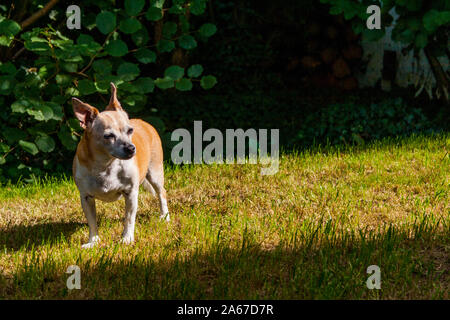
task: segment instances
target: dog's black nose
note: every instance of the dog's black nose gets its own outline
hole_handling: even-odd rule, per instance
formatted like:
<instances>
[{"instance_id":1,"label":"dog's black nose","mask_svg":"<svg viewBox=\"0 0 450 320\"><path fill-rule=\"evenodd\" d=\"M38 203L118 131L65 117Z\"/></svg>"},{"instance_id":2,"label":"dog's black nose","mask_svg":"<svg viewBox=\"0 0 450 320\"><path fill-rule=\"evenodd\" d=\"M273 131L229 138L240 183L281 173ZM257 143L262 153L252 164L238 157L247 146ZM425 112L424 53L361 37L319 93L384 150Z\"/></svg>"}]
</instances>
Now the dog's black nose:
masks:
<instances>
[{"instance_id":1,"label":"dog's black nose","mask_svg":"<svg viewBox=\"0 0 450 320\"><path fill-rule=\"evenodd\" d=\"M134 145L133 144L129 144L124 147L124 151L128 154L130 154L130 155L135 153L136 149Z\"/></svg>"}]
</instances>

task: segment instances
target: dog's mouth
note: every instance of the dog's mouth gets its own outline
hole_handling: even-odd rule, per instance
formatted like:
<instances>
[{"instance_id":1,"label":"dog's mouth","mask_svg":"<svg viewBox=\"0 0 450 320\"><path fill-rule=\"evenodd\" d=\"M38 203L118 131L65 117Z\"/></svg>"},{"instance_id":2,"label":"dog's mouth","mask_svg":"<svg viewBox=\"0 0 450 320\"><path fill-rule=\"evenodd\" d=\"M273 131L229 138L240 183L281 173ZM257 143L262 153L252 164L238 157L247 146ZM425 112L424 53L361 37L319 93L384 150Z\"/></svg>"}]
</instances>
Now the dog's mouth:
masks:
<instances>
[{"instance_id":1,"label":"dog's mouth","mask_svg":"<svg viewBox=\"0 0 450 320\"><path fill-rule=\"evenodd\" d=\"M133 158L136 154L135 152L133 153L126 153L114 154L110 154L114 157L121 160L128 160Z\"/></svg>"},{"instance_id":2,"label":"dog's mouth","mask_svg":"<svg viewBox=\"0 0 450 320\"><path fill-rule=\"evenodd\" d=\"M122 157L118 159L124 160L128 160L134 157L135 155L135 153L132 154L123 156L124 157Z\"/></svg>"}]
</instances>

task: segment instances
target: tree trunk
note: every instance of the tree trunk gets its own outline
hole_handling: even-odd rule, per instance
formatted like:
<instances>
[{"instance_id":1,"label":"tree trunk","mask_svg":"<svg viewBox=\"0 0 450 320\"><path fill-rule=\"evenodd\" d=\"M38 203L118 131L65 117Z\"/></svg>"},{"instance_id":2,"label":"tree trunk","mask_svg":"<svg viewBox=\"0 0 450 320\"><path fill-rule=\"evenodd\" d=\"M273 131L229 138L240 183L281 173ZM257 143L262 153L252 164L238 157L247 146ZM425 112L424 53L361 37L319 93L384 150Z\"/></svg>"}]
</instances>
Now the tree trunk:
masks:
<instances>
[{"instance_id":1,"label":"tree trunk","mask_svg":"<svg viewBox=\"0 0 450 320\"><path fill-rule=\"evenodd\" d=\"M440 90L444 101L448 104L450 104L449 97L449 93L450 87L449 80L440 63L437 58L433 55L428 47L427 46L424 50L424 51L429 62L434 75L436 80L437 85Z\"/></svg>"}]
</instances>

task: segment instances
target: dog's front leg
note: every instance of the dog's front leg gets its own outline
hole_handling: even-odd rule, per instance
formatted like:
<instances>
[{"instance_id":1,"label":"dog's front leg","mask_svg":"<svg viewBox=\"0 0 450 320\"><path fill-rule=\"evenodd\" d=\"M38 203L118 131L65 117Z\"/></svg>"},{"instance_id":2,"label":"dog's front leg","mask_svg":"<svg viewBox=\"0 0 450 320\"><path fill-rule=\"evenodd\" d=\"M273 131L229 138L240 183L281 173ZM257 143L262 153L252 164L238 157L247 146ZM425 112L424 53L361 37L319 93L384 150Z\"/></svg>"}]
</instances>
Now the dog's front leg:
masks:
<instances>
[{"instance_id":1,"label":"dog's front leg","mask_svg":"<svg viewBox=\"0 0 450 320\"><path fill-rule=\"evenodd\" d=\"M124 194L125 198L125 210L124 229L122 237L122 242L126 244L130 244L134 242L134 238L135 222L138 203L138 198L139 186L132 188L131 192Z\"/></svg>"},{"instance_id":2,"label":"dog's front leg","mask_svg":"<svg viewBox=\"0 0 450 320\"><path fill-rule=\"evenodd\" d=\"M87 219L89 227L89 242L82 245L82 248L90 248L94 247L96 243L100 240L98 233L96 217L96 213L95 200L93 197L86 195L81 195L81 205Z\"/></svg>"}]
</instances>

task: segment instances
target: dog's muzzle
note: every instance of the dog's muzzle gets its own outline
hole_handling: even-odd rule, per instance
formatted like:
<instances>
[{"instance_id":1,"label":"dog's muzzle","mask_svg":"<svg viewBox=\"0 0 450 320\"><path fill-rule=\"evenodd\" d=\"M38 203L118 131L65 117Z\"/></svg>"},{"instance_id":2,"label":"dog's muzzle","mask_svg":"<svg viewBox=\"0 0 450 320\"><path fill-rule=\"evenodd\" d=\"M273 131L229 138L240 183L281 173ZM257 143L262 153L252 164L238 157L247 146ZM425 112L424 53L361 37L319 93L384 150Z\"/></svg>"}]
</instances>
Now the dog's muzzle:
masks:
<instances>
[{"instance_id":1,"label":"dog's muzzle","mask_svg":"<svg viewBox=\"0 0 450 320\"><path fill-rule=\"evenodd\" d=\"M123 150L125 154L128 159L132 158L135 154L136 152L136 148L133 144L129 144L125 146L124 146Z\"/></svg>"}]
</instances>

